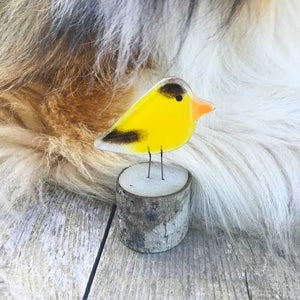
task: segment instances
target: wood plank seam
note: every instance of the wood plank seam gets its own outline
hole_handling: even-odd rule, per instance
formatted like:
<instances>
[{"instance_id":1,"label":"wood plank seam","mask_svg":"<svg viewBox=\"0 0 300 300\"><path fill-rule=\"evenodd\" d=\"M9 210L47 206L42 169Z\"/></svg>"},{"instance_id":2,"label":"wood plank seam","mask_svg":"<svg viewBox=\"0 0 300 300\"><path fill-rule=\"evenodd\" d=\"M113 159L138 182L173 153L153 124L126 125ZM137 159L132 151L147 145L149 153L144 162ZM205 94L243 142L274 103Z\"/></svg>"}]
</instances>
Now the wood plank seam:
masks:
<instances>
[{"instance_id":1,"label":"wood plank seam","mask_svg":"<svg viewBox=\"0 0 300 300\"><path fill-rule=\"evenodd\" d=\"M110 215L108 220L107 223L99 249L89 277L85 291L85 292L82 299L84 300L88 299L88 297L95 275L97 269L100 261L103 250L106 243L107 238L115 213L116 209L116 205L113 205L111 209Z\"/></svg>"},{"instance_id":2,"label":"wood plank seam","mask_svg":"<svg viewBox=\"0 0 300 300\"><path fill-rule=\"evenodd\" d=\"M248 299L251 300L252 300L252 295L251 290L250 290L248 281L246 269L244 272L245 280L245 284L247 292Z\"/></svg>"}]
</instances>

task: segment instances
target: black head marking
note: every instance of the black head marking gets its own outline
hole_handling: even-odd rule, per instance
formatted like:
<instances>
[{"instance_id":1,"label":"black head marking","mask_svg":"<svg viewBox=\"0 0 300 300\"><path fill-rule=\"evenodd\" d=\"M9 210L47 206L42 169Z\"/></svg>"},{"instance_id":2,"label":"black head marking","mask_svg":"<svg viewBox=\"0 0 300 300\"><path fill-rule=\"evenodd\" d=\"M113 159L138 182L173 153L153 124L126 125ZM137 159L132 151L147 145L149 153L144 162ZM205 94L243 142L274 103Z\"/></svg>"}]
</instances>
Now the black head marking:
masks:
<instances>
[{"instance_id":1,"label":"black head marking","mask_svg":"<svg viewBox=\"0 0 300 300\"><path fill-rule=\"evenodd\" d=\"M181 96L185 94L186 92L186 90L180 85L176 83L168 83L164 85L159 89L159 91L160 93L168 97L175 97L181 95Z\"/></svg>"}]
</instances>

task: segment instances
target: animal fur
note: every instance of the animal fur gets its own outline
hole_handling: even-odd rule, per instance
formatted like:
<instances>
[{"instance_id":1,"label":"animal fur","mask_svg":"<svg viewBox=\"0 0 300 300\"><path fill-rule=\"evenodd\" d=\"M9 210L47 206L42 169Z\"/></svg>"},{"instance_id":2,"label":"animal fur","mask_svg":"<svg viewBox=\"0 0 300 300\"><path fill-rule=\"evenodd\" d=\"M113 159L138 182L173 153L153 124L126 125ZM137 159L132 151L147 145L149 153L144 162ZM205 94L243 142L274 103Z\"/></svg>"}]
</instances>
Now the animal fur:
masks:
<instances>
[{"instance_id":1,"label":"animal fur","mask_svg":"<svg viewBox=\"0 0 300 300\"><path fill-rule=\"evenodd\" d=\"M300 46L299 1L253 0L240 0L138 1L50 0L44 1L11 0L0 3L0 40L0 177L0 204L6 209L21 199L33 199L33 195L41 191L48 181L81 194L92 195L104 201L113 201L115 180L121 169L134 161L135 157L97 151L93 146L94 138L112 124L138 96L158 80L168 75L180 76L189 83L197 96L216 103L216 112L201 119L190 142L179 150L166 155L168 162L180 164L192 171L195 179L193 202L194 224L209 230L220 228L230 233L244 231L288 251L297 244L300 213Z\"/></svg>"}]
</instances>

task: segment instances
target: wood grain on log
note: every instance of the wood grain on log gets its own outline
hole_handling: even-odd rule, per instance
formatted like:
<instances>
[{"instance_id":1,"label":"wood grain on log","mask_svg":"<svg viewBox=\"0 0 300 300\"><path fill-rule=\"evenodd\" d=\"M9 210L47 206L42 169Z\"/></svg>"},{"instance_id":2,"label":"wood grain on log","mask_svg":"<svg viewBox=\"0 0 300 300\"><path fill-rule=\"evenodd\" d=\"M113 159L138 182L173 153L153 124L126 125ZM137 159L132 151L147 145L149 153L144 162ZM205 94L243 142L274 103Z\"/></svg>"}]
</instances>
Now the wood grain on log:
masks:
<instances>
[{"instance_id":1,"label":"wood grain on log","mask_svg":"<svg viewBox=\"0 0 300 300\"><path fill-rule=\"evenodd\" d=\"M177 245L183 239L187 232L190 218L190 202L191 174L183 168L164 166L164 181L160 177L160 164L152 164L152 178L146 178L148 164L143 163L129 167L120 174L117 185L117 213L119 221L120 237L123 243L132 249L140 252L153 253L165 251Z\"/></svg>"}]
</instances>

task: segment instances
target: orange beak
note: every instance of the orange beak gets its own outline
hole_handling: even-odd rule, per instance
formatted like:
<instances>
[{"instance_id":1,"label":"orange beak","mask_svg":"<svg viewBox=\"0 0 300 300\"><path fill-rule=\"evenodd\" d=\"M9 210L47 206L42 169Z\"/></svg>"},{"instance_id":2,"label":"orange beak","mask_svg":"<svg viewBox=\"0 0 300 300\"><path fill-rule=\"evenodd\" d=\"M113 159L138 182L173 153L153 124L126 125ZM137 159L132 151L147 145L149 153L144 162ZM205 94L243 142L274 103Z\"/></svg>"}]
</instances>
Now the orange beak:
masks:
<instances>
[{"instance_id":1,"label":"orange beak","mask_svg":"<svg viewBox=\"0 0 300 300\"><path fill-rule=\"evenodd\" d=\"M192 118L193 122L195 122L203 115L213 111L215 108L214 104L208 102L202 99L200 99L194 96L191 97L192 103Z\"/></svg>"}]
</instances>

